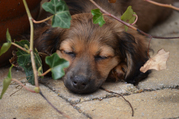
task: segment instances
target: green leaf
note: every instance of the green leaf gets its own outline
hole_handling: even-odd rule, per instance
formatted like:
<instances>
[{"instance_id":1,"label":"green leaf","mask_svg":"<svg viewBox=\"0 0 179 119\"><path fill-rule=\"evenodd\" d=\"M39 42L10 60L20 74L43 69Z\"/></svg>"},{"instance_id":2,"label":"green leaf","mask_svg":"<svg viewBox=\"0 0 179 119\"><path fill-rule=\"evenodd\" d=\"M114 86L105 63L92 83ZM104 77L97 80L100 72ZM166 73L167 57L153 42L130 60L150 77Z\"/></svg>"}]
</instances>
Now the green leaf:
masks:
<instances>
[{"instance_id":1,"label":"green leaf","mask_svg":"<svg viewBox=\"0 0 179 119\"><path fill-rule=\"evenodd\" d=\"M105 23L105 21L103 15L100 10L101 9L94 9L92 10L91 11L91 12L93 16L93 22L94 24L98 24L102 27Z\"/></svg>"},{"instance_id":2,"label":"green leaf","mask_svg":"<svg viewBox=\"0 0 179 119\"><path fill-rule=\"evenodd\" d=\"M48 12L52 13L54 15L52 19L52 27L57 27L66 28L70 28L71 22L71 17L68 7L65 2L64 0L52 0L49 2L47 2L42 5L43 9Z\"/></svg>"},{"instance_id":3,"label":"green leaf","mask_svg":"<svg viewBox=\"0 0 179 119\"><path fill-rule=\"evenodd\" d=\"M0 56L6 52L6 50L7 52L10 47L11 47L11 43L5 42L7 43L4 43L0 50Z\"/></svg>"},{"instance_id":4,"label":"green leaf","mask_svg":"<svg viewBox=\"0 0 179 119\"><path fill-rule=\"evenodd\" d=\"M11 37L9 32L7 28L6 35L7 42L3 44L0 50L0 56L6 52L7 52L10 47L11 47Z\"/></svg>"},{"instance_id":5,"label":"green leaf","mask_svg":"<svg viewBox=\"0 0 179 119\"><path fill-rule=\"evenodd\" d=\"M134 15L136 14L133 10L131 6L129 6L126 11L125 11L121 17L121 21L122 20L130 24L134 22L136 18ZM125 28L126 32L128 29L128 28L126 25Z\"/></svg>"},{"instance_id":6,"label":"green leaf","mask_svg":"<svg viewBox=\"0 0 179 119\"><path fill-rule=\"evenodd\" d=\"M31 62L31 58L30 54L18 48L17 54L18 60L17 58L17 62L19 65L20 66L23 68L26 74L26 77L29 83L31 83L33 85L35 84L33 71ZM37 50L34 50L34 54L35 62L37 70L40 68L41 66L42 67L42 62L38 53ZM16 42L16 44L20 45L22 47L28 46L29 48L29 42L27 40L23 40L19 42ZM41 73L43 73L42 68L41 69L41 70L38 71Z\"/></svg>"},{"instance_id":7,"label":"green leaf","mask_svg":"<svg viewBox=\"0 0 179 119\"><path fill-rule=\"evenodd\" d=\"M8 42L11 42L11 37L9 32L7 28L6 34L6 38Z\"/></svg>"},{"instance_id":8,"label":"green leaf","mask_svg":"<svg viewBox=\"0 0 179 119\"><path fill-rule=\"evenodd\" d=\"M52 78L56 80L60 78L65 75L64 68L67 68L69 66L69 62L64 59L60 58L57 53L52 54L51 56L47 56L45 60L46 64L48 64L50 66L52 74Z\"/></svg>"},{"instance_id":9,"label":"green leaf","mask_svg":"<svg viewBox=\"0 0 179 119\"><path fill-rule=\"evenodd\" d=\"M11 82L12 78L11 74L11 70L13 66L14 65L12 65L9 70L8 75L3 81L3 87L0 97L1 100L3 95L5 93Z\"/></svg>"}]
</instances>

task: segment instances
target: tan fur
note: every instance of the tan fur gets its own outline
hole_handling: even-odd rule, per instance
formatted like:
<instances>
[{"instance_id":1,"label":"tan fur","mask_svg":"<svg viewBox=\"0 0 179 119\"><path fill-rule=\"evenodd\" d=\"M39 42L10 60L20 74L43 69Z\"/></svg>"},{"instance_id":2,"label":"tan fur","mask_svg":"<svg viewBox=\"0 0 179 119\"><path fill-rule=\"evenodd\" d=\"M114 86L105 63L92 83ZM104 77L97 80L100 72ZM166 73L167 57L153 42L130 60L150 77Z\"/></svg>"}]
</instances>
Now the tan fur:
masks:
<instances>
[{"instance_id":1,"label":"tan fur","mask_svg":"<svg viewBox=\"0 0 179 119\"><path fill-rule=\"evenodd\" d=\"M52 28L48 25L46 25L38 31L36 36L35 45L38 49L40 51L46 52L50 54L56 51L60 57L65 59L71 63L69 67L65 69L66 74L63 78L65 86L71 91L77 93L89 93L94 91L98 89L104 82L106 80L112 81L113 80L118 80L125 81L129 83L138 84L142 80L146 78L149 72L143 73L139 71L140 67L147 61L148 57L147 53L148 51L148 43L147 39L136 31L130 29L126 32L123 24L107 16L104 17L106 22L101 28L98 24L93 24L92 17L90 10L97 8L87 0L65 0L69 8L72 15L71 27L68 29ZM137 24L140 29L147 31L156 23L166 18L172 10L155 6L143 1L139 0L117 0L117 4L110 4L105 0L95 0L99 5L109 12L119 17L126 9L128 5L132 5L133 8L139 17ZM168 2L167 0L157 0L158 2L171 3L172 1Z\"/></svg>"},{"instance_id":2,"label":"tan fur","mask_svg":"<svg viewBox=\"0 0 179 119\"><path fill-rule=\"evenodd\" d=\"M56 28L52 28L50 24L51 21L42 25L36 27L35 31L34 46L41 52L45 53L49 55L55 52L57 52L59 56L69 61L70 65L69 67L65 69L66 74L63 78L65 86L71 91L75 93L90 93L95 91L103 84L105 80L120 80L137 85L140 81L145 79L148 76L149 72L143 73L139 70L142 65L147 61L148 57L147 53L148 49L148 43L147 39L136 31L130 29L126 32L123 24L109 17L105 16L106 23L101 28L98 24L93 24L92 17L90 10L97 8L88 0L65 0L69 8L72 15L71 27L68 29ZM95 0L99 5L112 14L118 16L119 18L129 5L132 5L132 7L139 17L137 24L138 28L142 30L147 31L151 29L154 24L165 19L170 15L171 9L159 7L146 2L142 0L117 0L116 4L111 4L106 0ZM172 0L155 0L163 3L172 3ZM44 57L42 55L42 60Z\"/></svg>"}]
</instances>

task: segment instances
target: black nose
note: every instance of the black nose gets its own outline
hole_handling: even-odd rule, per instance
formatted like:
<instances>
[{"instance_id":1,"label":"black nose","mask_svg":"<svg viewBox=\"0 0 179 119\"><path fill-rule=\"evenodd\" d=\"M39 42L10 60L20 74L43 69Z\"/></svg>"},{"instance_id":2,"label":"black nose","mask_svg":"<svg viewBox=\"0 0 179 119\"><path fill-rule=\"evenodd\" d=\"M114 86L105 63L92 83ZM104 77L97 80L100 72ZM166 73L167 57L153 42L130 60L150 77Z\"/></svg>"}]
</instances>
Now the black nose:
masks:
<instances>
[{"instance_id":1,"label":"black nose","mask_svg":"<svg viewBox=\"0 0 179 119\"><path fill-rule=\"evenodd\" d=\"M82 89L86 89L84 88L86 87L88 83L88 79L81 75L77 75L79 76L74 76L72 80L72 84L74 88L82 90Z\"/></svg>"}]
</instances>

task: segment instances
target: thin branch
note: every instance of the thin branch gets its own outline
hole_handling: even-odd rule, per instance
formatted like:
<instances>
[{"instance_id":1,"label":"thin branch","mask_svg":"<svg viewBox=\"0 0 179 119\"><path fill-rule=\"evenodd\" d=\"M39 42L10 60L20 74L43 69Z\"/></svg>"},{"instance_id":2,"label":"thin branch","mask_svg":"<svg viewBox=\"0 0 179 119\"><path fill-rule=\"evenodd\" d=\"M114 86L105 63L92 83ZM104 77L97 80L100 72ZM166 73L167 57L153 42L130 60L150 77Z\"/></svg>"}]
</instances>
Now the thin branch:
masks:
<instances>
[{"instance_id":1,"label":"thin branch","mask_svg":"<svg viewBox=\"0 0 179 119\"><path fill-rule=\"evenodd\" d=\"M135 20L131 25L132 25L133 27L134 23L135 25L138 20L138 15L134 14L132 15L136 17ZM109 16L109 14L105 14L104 12L103 16ZM110 16L111 18L111 13ZM119 20L118 19L118 21L119 21Z\"/></svg>"},{"instance_id":2,"label":"thin branch","mask_svg":"<svg viewBox=\"0 0 179 119\"><path fill-rule=\"evenodd\" d=\"M37 23L42 23L52 18L53 16L53 15L49 17L47 17L47 18L40 21L36 21L35 19L32 19L33 22L39 24Z\"/></svg>"},{"instance_id":3,"label":"thin branch","mask_svg":"<svg viewBox=\"0 0 179 119\"><path fill-rule=\"evenodd\" d=\"M24 86L22 87L29 91L33 93L37 93L35 91L28 88L26 86L16 79L12 78L13 79L11 80L16 82L22 86Z\"/></svg>"},{"instance_id":4,"label":"thin branch","mask_svg":"<svg viewBox=\"0 0 179 119\"><path fill-rule=\"evenodd\" d=\"M101 89L106 91L107 92L119 95L120 96L128 103L131 108L132 112L132 116L134 116L134 110L130 102L123 97L124 96L120 94L112 91L110 91L102 87L100 87Z\"/></svg>"},{"instance_id":5,"label":"thin branch","mask_svg":"<svg viewBox=\"0 0 179 119\"><path fill-rule=\"evenodd\" d=\"M39 93L49 104L50 105L59 113L65 117L69 119L71 119L69 116L62 112L57 109L49 100L45 97L41 91Z\"/></svg>"},{"instance_id":6,"label":"thin branch","mask_svg":"<svg viewBox=\"0 0 179 119\"><path fill-rule=\"evenodd\" d=\"M179 8L175 7L170 4L164 4L160 3L150 0L143 0L145 1L158 6L164 7L171 8L175 10L179 11Z\"/></svg>"},{"instance_id":7,"label":"thin branch","mask_svg":"<svg viewBox=\"0 0 179 119\"><path fill-rule=\"evenodd\" d=\"M109 16L120 22L130 28L136 31L137 31L142 34L150 38L148 46L148 54L147 52L148 57L150 57L149 52L150 47L150 43L152 39L152 38L165 39L174 39L179 38L179 37L161 37L153 36L149 34L148 34L141 30L133 26L132 27L133 23L132 25L127 23L123 21L119 18L118 18L115 16L109 13L102 8L95 2L92 0L90 0L95 6L101 10L104 14L105 15ZM139 18L137 17L135 21ZM149 0L145 0L148 1L149 3Z\"/></svg>"},{"instance_id":8,"label":"thin branch","mask_svg":"<svg viewBox=\"0 0 179 119\"><path fill-rule=\"evenodd\" d=\"M19 91L24 87L22 85L21 87L10 95L11 96L18 92Z\"/></svg>"},{"instance_id":9,"label":"thin branch","mask_svg":"<svg viewBox=\"0 0 179 119\"><path fill-rule=\"evenodd\" d=\"M38 80L38 71L37 71L34 59L34 54L32 49L31 52L31 58L33 70L34 75L35 85L37 87L39 87Z\"/></svg>"},{"instance_id":10,"label":"thin branch","mask_svg":"<svg viewBox=\"0 0 179 119\"><path fill-rule=\"evenodd\" d=\"M119 18L118 18L115 16L109 13L102 8L95 2L92 0L90 0L95 6L101 10L104 14L109 16L115 19L125 25L129 27L130 28L131 28L136 31L137 31L142 34L152 39L153 37L151 35L144 32L139 29L138 29L135 27L123 21ZM148 57L149 55L149 46L148 48ZM136 19L138 19L137 17ZM150 44L149 45L150 47Z\"/></svg>"},{"instance_id":11,"label":"thin branch","mask_svg":"<svg viewBox=\"0 0 179 119\"><path fill-rule=\"evenodd\" d=\"M47 70L47 71L40 75L38 76L44 76L52 70L51 68Z\"/></svg>"},{"instance_id":12,"label":"thin branch","mask_svg":"<svg viewBox=\"0 0 179 119\"><path fill-rule=\"evenodd\" d=\"M92 0L90 0L95 6L101 10L104 14L113 18L125 25L137 31L137 28L133 26L128 23L125 22L113 15L106 11L102 8L95 2Z\"/></svg>"},{"instance_id":13,"label":"thin branch","mask_svg":"<svg viewBox=\"0 0 179 119\"><path fill-rule=\"evenodd\" d=\"M33 44L34 30L32 19L33 19L28 8L27 4L25 0L23 0L24 5L27 13L30 24L30 50L32 65L34 75L35 85L37 87L39 87L38 80L38 74L35 63L33 49Z\"/></svg>"},{"instance_id":14,"label":"thin branch","mask_svg":"<svg viewBox=\"0 0 179 119\"><path fill-rule=\"evenodd\" d=\"M136 31L137 31L142 34L150 38L166 39L174 39L179 38L179 37L163 37L153 36L149 34L145 33L145 32L135 27L130 24L127 23L123 21L119 18L118 18L115 16L109 13L102 8L95 2L92 0L89 1L91 2L104 13L104 15L110 16L111 17L115 19L128 27Z\"/></svg>"},{"instance_id":15,"label":"thin branch","mask_svg":"<svg viewBox=\"0 0 179 119\"><path fill-rule=\"evenodd\" d=\"M132 15L136 17L135 20L131 25L137 24L136 23L138 20L138 15L134 14Z\"/></svg>"},{"instance_id":16,"label":"thin branch","mask_svg":"<svg viewBox=\"0 0 179 119\"><path fill-rule=\"evenodd\" d=\"M30 53L30 52L19 45L15 44L17 43L12 42L11 44L24 51L28 53Z\"/></svg>"}]
</instances>

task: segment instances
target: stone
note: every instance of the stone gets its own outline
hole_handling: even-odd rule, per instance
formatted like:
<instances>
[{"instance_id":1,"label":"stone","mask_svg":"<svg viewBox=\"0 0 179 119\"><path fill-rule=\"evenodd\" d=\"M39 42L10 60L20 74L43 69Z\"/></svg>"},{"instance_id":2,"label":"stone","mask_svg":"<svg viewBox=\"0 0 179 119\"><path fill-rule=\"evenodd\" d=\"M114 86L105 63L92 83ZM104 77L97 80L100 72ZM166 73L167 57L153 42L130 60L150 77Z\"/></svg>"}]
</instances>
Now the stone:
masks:
<instances>
[{"instance_id":1,"label":"stone","mask_svg":"<svg viewBox=\"0 0 179 119\"><path fill-rule=\"evenodd\" d=\"M15 118L20 119L52 119L50 118L57 119L65 119L67 118L58 113L42 98L43 97L38 94L34 93L32 93L24 89L22 89L15 93L13 93L19 89L15 88L18 86L16 85L10 85L7 91L4 95L2 99L0 101L0 119L11 119ZM43 93L50 102L58 109L73 119L76 118L83 119L87 119L87 117L81 113L78 112L72 105L61 98L55 93L46 87L45 88L42 84L40 87ZM28 83L27 82L26 86L31 89L35 88ZM0 87L0 92L2 89L2 87Z\"/></svg>"},{"instance_id":2,"label":"stone","mask_svg":"<svg viewBox=\"0 0 179 119\"><path fill-rule=\"evenodd\" d=\"M155 119L170 118L179 117L179 94L179 90L173 89L174 90L169 89L165 89L163 90L148 92L147 92L125 96L124 97L130 102L134 109L134 117L132 117L132 112L130 107L128 103L126 102L120 97L107 98L102 100L101 101L97 100L86 102L85 102L75 105L79 108L85 113L87 113L91 118L96 119Z\"/></svg>"}]
</instances>

